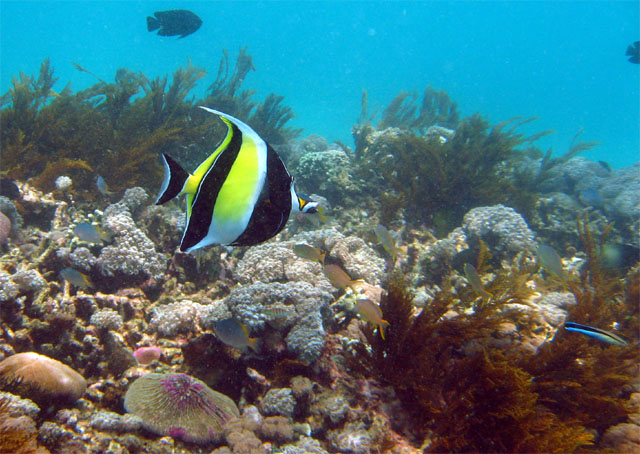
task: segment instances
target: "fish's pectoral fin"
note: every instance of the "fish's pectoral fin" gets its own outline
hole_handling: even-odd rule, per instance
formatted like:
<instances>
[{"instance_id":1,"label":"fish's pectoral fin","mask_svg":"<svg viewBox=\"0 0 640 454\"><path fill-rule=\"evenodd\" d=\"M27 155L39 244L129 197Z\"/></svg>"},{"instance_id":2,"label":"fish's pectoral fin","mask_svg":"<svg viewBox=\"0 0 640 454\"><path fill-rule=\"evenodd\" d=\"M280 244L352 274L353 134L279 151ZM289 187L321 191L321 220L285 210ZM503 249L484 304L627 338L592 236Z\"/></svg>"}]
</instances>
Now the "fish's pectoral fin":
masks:
<instances>
[{"instance_id":1,"label":"fish's pectoral fin","mask_svg":"<svg viewBox=\"0 0 640 454\"><path fill-rule=\"evenodd\" d=\"M182 191L190 175L171 157L163 153L162 156L164 167L164 179L157 199L155 203L157 205L163 204L178 196Z\"/></svg>"}]
</instances>

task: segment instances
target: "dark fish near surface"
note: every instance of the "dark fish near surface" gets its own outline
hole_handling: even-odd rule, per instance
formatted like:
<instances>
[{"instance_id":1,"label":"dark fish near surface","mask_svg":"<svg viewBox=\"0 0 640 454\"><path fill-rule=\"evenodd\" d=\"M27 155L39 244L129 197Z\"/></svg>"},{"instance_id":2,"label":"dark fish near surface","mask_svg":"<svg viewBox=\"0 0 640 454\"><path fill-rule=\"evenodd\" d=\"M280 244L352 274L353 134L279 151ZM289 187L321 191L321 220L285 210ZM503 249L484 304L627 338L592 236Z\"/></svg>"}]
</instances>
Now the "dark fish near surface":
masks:
<instances>
[{"instance_id":1,"label":"dark fish near surface","mask_svg":"<svg viewBox=\"0 0 640 454\"><path fill-rule=\"evenodd\" d=\"M154 17L147 16L147 25L148 31L160 30L156 33L160 36L170 36L181 35L180 38L182 38L193 33L199 29L202 24L202 20L197 15L190 11L186 10L171 10L167 11L160 11L154 12Z\"/></svg>"},{"instance_id":2,"label":"dark fish near surface","mask_svg":"<svg viewBox=\"0 0 640 454\"><path fill-rule=\"evenodd\" d=\"M597 328L579 324L577 323L568 322L564 324L564 328L570 331L578 332L588 336L610 344L621 346L628 345L628 342L621 337L613 333Z\"/></svg>"},{"instance_id":3,"label":"dark fish near surface","mask_svg":"<svg viewBox=\"0 0 640 454\"><path fill-rule=\"evenodd\" d=\"M227 135L219 146L198 167L192 175L188 173L168 155L162 154L165 171L165 177L156 204L163 204L184 193L187 200L187 214L186 225L180 246L180 251L191 251L214 244L241 246L255 245L273 237L284 228L291 213L317 213L317 202L307 200L295 191L293 180L285 165L273 148L245 123L227 114L200 106L205 110L218 116L228 126Z\"/></svg>"},{"instance_id":4,"label":"dark fish near surface","mask_svg":"<svg viewBox=\"0 0 640 454\"><path fill-rule=\"evenodd\" d=\"M630 57L628 60L629 62L637 64L640 64L640 41L637 41L632 44L628 46L627 50L625 55Z\"/></svg>"}]
</instances>

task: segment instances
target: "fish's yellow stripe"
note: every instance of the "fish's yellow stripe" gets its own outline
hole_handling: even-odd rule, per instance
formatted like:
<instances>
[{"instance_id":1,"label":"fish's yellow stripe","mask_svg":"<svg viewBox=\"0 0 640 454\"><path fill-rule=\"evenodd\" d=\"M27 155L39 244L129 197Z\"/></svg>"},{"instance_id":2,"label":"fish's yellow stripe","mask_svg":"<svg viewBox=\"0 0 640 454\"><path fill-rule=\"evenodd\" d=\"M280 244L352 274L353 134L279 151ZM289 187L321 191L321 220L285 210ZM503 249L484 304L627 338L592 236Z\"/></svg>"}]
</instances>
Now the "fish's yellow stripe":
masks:
<instances>
[{"instance_id":1,"label":"fish's yellow stripe","mask_svg":"<svg viewBox=\"0 0 640 454\"><path fill-rule=\"evenodd\" d=\"M215 151L204 161L198 166L193 175L194 180L191 184L195 184L196 186L195 190L191 191L186 190L183 192L195 193L202 179L222 151L226 149L232 138L233 134L233 130L231 121L224 117L220 116L219 118L227 125L228 129L225 138ZM188 180L187 185L191 183Z\"/></svg>"},{"instance_id":2,"label":"fish's yellow stripe","mask_svg":"<svg viewBox=\"0 0 640 454\"><path fill-rule=\"evenodd\" d=\"M242 146L233 165L228 174L227 178L221 188L214 209L214 222L222 224L239 222L249 213L253 211L256 195L257 186L260 182L258 148L255 142L250 136L243 134L243 141Z\"/></svg>"}]
</instances>

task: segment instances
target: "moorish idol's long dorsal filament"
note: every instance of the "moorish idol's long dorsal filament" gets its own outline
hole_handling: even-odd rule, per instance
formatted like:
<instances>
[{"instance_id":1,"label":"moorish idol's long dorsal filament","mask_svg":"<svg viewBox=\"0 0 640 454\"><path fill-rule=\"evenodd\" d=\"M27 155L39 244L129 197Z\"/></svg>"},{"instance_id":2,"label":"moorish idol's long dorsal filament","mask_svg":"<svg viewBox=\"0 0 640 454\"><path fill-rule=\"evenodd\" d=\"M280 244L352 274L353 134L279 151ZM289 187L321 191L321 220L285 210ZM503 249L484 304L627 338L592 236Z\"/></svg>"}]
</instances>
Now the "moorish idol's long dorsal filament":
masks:
<instances>
[{"instance_id":1,"label":"moorish idol's long dorsal filament","mask_svg":"<svg viewBox=\"0 0 640 454\"><path fill-rule=\"evenodd\" d=\"M162 154L165 175L156 204L162 204L182 194L186 194L186 224L180 247L181 251L190 251L213 244L240 245L254 245L272 238L284 228L291 212L316 213L317 202L307 200L296 193L292 177L273 148L245 123L227 114L201 106L205 110L219 116L229 129L222 143L198 167L193 174L188 174L172 157Z\"/></svg>"},{"instance_id":2,"label":"moorish idol's long dorsal filament","mask_svg":"<svg viewBox=\"0 0 640 454\"><path fill-rule=\"evenodd\" d=\"M567 322L564 324L564 328L570 331L578 332L588 336L610 344L622 346L628 345L628 342L621 337L615 334L608 331L602 330L598 328L592 327L571 322Z\"/></svg>"}]
</instances>

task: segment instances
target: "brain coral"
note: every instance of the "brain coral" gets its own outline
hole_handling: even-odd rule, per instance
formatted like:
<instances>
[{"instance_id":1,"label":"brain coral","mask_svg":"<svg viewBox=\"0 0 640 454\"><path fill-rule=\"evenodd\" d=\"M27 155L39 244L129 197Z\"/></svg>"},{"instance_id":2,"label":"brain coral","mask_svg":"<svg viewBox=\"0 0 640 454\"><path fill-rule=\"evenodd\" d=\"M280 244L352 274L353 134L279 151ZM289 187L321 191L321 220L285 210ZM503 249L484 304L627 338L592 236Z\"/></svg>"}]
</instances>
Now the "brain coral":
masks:
<instances>
[{"instance_id":1,"label":"brain coral","mask_svg":"<svg viewBox=\"0 0 640 454\"><path fill-rule=\"evenodd\" d=\"M511 208L499 205L474 208L465 214L462 228L466 232L469 241L481 239L488 245L492 253L497 252L508 255L514 255L519 252L527 249L533 251L537 245L534 234L520 214Z\"/></svg>"},{"instance_id":2,"label":"brain coral","mask_svg":"<svg viewBox=\"0 0 640 454\"><path fill-rule=\"evenodd\" d=\"M204 443L221 438L224 424L239 416L238 408L230 398L209 388L204 382L185 374L161 374L151 373L141 377L131 384L125 396L125 407L127 411L140 417L144 428L159 435L171 437L189 442Z\"/></svg>"},{"instance_id":3,"label":"brain coral","mask_svg":"<svg viewBox=\"0 0 640 454\"><path fill-rule=\"evenodd\" d=\"M20 395L41 403L64 402L74 402L82 396L86 389L86 381L80 374L64 364L54 359L32 352L14 354L0 362L0 380L4 386Z\"/></svg>"}]
</instances>

